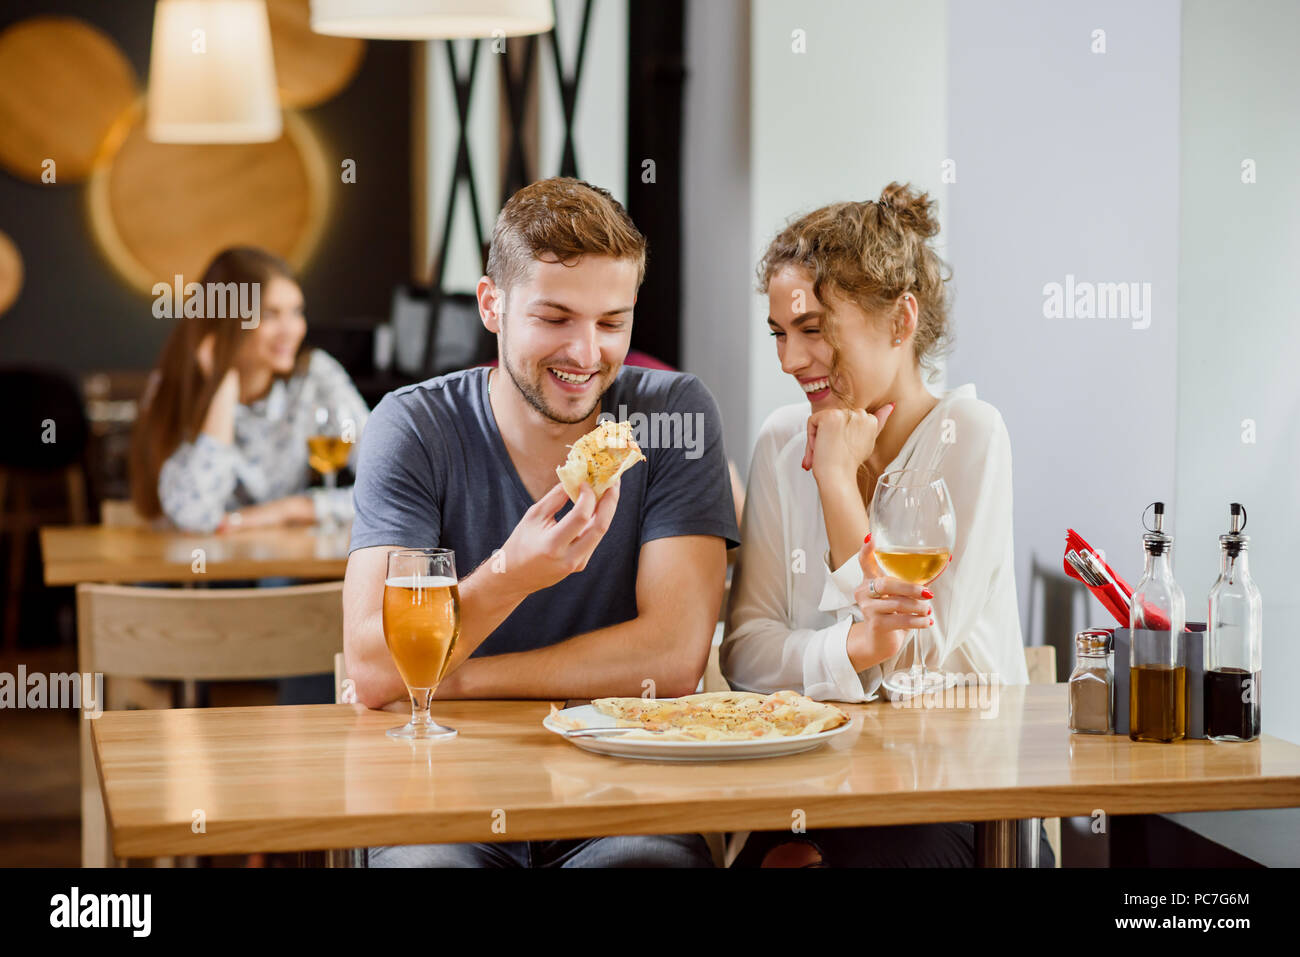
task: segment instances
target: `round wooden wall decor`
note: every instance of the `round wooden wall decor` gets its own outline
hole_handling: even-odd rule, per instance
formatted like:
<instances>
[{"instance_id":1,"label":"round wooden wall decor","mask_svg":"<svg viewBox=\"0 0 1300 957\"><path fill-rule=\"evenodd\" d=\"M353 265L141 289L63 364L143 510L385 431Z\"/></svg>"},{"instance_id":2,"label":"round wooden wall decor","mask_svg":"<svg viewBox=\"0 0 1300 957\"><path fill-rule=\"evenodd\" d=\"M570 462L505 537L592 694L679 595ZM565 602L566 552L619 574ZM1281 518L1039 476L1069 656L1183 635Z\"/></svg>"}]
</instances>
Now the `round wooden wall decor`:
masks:
<instances>
[{"instance_id":1,"label":"round wooden wall decor","mask_svg":"<svg viewBox=\"0 0 1300 957\"><path fill-rule=\"evenodd\" d=\"M0 232L0 315L7 311L17 298L23 283L23 264L21 256L16 246L7 234Z\"/></svg>"},{"instance_id":2,"label":"round wooden wall decor","mask_svg":"<svg viewBox=\"0 0 1300 957\"><path fill-rule=\"evenodd\" d=\"M310 26L310 0L266 0L281 104L285 109L315 106L335 96L349 84L360 67L365 48L365 41L357 38L333 37L312 32Z\"/></svg>"},{"instance_id":3,"label":"round wooden wall decor","mask_svg":"<svg viewBox=\"0 0 1300 957\"><path fill-rule=\"evenodd\" d=\"M284 113L284 135L270 143L218 145L158 144L147 139L142 110L114 159L96 170L87 192L93 233L110 261L133 286L148 294L156 282L171 282L178 273L186 282L199 281L203 270L217 252L230 245L255 245L277 253L298 270L306 263L320 236L327 212L329 196L326 162L319 141L303 118L290 110Z\"/></svg>"},{"instance_id":4,"label":"round wooden wall decor","mask_svg":"<svg viewBox=\"0 0 1300 957\"><path fill-rule=\"evenodd\" d=\"M18 177L39 183L49 167L45 160L53 160L53 183L71 183L86 179L97 160L112 153L125 129L123 121L139 93L136 74L111 37L83 21L65 16L36 16L15 23L0 33L0 165Z\"/></svg>"}]
</instances>

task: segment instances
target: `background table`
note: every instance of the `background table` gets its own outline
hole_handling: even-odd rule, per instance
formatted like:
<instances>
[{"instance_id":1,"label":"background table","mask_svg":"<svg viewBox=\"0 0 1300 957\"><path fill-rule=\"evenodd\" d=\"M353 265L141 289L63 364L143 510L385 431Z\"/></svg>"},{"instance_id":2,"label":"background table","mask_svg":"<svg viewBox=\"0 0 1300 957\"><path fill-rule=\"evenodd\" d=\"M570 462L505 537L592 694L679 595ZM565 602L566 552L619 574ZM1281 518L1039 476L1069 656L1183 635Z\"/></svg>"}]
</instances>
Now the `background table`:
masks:
<instances>
[{"instance_id":1,"label":"background table","mask_svg":"<svg viewBox=\"0 0 1300 957\"><path fill-rule=\"evenodd\" d=\"M50 586L82 583L178 582L189 583L280 577L328 580L342 580L346 566L350 528L328 533L313 525L243 530L226 534L202 534L134 528L95 526L61 526L40 528L45 583ZM205 572L194 572L195 550L202 550Z\"/></svg>"},{"instance_id":2,"label":"background table","mask_svg":"<svg viewBox=\"0 0 1300 957\"><path fill-rule=\"evenodd\" d=\"M550 703L509 701L435 702L434 715L461 735L446 742L404 742L384 735L402 716L351 705L105 713L92 724L94 747L111 824L111 841L118 857L344 848L403 843L556 839L620 834L787 829L801 812L808 828L955 821L1009 821L1023 818L1295 806L1300 803L1300 747L1271 737L1234 746L1193 739L1169 745L1130 742L1127 737L1071 735L1067 730L1065 685L1001 688L994 710L897 708L886 702L843 706L852 718L851 730L815 750L787 757L701 764L640 761L589 754L541 727ZM201 810L206 830L196 834L191 825Z\"/></svg>"}]
</instances>

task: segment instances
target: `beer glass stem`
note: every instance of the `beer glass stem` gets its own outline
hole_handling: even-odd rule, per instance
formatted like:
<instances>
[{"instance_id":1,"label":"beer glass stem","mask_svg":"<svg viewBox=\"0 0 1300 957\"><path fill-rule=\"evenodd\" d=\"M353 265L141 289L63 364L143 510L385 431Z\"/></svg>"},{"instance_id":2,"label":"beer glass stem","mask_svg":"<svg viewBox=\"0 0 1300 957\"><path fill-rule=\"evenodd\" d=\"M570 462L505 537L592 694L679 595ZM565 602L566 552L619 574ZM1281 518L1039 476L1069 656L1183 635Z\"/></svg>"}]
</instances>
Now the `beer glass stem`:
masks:
<instances>
[{"instance_id":1,"label":"beer glass stem","mask_svg":"<svg viewBox=\"0 0 1300 957\"><path fill-rule=\"evenodd\" d=\"M412 716L411 723L418 727L430 728L436 726L430 712L432 697L434 692L433 688L409 689L412 705Z\"/></svg>"}]
</instances>

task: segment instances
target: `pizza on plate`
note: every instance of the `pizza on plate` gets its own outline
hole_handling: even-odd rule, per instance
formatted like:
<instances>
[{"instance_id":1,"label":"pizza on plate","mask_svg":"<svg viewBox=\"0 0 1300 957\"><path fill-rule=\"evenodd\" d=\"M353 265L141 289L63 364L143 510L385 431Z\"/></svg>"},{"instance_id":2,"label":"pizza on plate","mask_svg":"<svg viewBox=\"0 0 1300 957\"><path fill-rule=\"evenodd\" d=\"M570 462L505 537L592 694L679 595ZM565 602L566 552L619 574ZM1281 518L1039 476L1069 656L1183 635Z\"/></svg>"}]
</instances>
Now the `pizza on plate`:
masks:
<instances>
[{"instance_id":1,"label":"pizza on plate","mask_svg":"<svg viewBox=\"0 0 1300 957\"><path fill-rule=\"evenodd\" d=\"M600 713L614 718L618 727L640 727L642 731L631 731L620 738L692 741L750 740L812 735L838 727L850 719L845 712L831 704L819 702L790 690L767 695L738 691L710 692L668 699L624 698L601 698L592 701L592 706Z\"/></svg>"}]
</instances>

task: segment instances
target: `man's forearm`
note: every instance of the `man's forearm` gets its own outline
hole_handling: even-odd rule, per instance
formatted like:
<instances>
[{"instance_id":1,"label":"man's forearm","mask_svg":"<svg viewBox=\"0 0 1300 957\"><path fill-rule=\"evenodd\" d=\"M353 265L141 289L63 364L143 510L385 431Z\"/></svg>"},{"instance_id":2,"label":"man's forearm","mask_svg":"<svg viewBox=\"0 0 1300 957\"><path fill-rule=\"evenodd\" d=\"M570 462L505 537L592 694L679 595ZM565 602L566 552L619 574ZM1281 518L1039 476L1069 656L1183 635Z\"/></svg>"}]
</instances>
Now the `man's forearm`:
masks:
<instances>
[{"instance_id":1,"label":"man's forearm","mask_svg":"<svg viewBox=\"0 0 1300 957\"><path fill-rule=\"evenodd\" d=\"M483 563L471 574L459 582L461 621L460 632L447 667L449 676L498 628L531 592L519 584L513 576L495 570L494 559Z\"/></svg>"},{"instance_id":2,"label":"man's forearm","mask_svg":"<svg viewBox=\"0 0 1300 957\"><path fill-rule=\"evenodd\" d=\"M459 583L461 628L448 665L448 676L444 681L444 686L454 676L455 671L490 634L503 622L525 597L507 576L495 573L488 561ZM365 651L359 664L365 672L365 693L361 700L372 706L407 698L408 691L389 653L383 631L381 610L368 617L362 627Z\"/></svg>"},{"instance_id":3,"label":"man's forearm","mask_svg":"<svg viewBox=\"0 0 1300 957\"><path fill-rule=\"evenodd\" d=\"M694 692L706 663L713 629L702 626L696 628L666 627L663 622L643 617L593 631L541 649L472 659L446 678L438 689L437 698L589 698L603 696L642 696L648 689L656 697L673 697Z\"/></svg>"}]
</instances>

